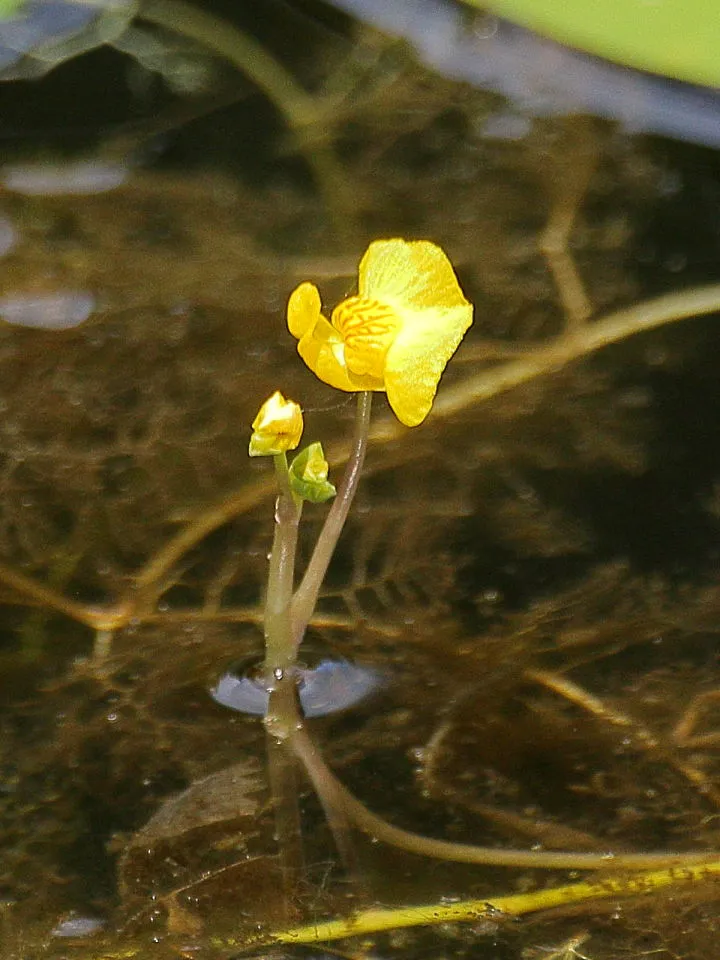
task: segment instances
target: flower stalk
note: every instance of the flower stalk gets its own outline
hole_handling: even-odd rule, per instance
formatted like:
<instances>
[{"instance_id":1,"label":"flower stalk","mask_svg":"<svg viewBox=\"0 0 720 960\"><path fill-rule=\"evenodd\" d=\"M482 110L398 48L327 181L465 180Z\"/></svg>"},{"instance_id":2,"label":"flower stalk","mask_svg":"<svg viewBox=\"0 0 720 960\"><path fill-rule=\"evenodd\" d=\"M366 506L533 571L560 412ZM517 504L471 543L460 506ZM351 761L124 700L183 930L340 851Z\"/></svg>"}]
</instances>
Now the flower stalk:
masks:
<instances>
[{"instance_id":1,"label":"flower stalk","mask_svg":"<svg viewBox=\"0 0 720 960\"><path fill-rule=\"evenodd\" d=\"M358 397L354 433L350 453L341 485L326 519L303 577L291 604L292 638L294 649L298 650L315 607L321 587L356 493L366 453L369 431L372 401L372 393L363 391Z\"/></svg>"},{"instance_id":2,"label":"flower stalk","mask_svg":"<svg viewBox=\"0 0 720 960\"><path fill-rule=\"evenodd\" d=\"M269 568L264 620L265 660L263 670L264 681L270 692L266 721L268 770L275 817L275 828L286 908L303 864L300 815L297 797L297 774L295 757L287 748L287 737L296 716L294 664L290 625L290 606L294 582L295 559L302 502L295 499L290 488L286 455L283 451L273 457L279 491L275 508L274 533Z\"/></svg>"}]
</instances>

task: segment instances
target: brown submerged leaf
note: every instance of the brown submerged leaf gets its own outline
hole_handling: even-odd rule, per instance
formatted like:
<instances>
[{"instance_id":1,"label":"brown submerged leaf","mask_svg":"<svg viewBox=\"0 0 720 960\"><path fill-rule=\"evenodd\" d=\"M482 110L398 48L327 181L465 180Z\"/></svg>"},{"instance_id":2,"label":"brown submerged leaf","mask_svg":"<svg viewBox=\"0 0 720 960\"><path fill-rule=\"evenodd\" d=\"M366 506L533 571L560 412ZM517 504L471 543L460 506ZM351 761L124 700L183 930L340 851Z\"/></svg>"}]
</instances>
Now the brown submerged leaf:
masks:
<instances>
[{"instance_id":1,"label":"brown submerged leaf","mask_svg":"<svg viewBox=\"0 0 720 960\"><path fill-rule=\"evenodd\" d=\"M199 934L208 915L218 918L225 909L240 912L250 910L257 918L270 919L283 915L278 901L276 860L262 815L266 799L266 788L258 762L250 759L200 779L179 794L166 800L148 822L124 843L118 866L119 888L133 929L144 919L157 923L157 916L150 904L163 904L169 932Z\"/></svg>"}]
</instances>

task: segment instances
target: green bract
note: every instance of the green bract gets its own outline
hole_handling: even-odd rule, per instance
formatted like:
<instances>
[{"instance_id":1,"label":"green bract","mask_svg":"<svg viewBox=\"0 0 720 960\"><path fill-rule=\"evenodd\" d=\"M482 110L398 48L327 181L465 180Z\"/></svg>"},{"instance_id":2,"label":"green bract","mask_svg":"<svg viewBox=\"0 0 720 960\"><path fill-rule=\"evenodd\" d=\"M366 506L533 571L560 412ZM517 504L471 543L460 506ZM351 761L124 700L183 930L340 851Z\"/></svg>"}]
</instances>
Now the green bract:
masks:
<instances>
[{"instance_id":1,"label":"green bract","mask_svg":"<svg viewBox=\"0 0 720 960\"><path fill-rule=\"evenodd\" d=\"M290 486L294 493L303 500L315 503L323 503L336 495L336 488L327 480L328 472L328 464L325 458L321 443L315 442L302 450L300 454L293 459L289 469Z\"/></svg>"}]
</instances>

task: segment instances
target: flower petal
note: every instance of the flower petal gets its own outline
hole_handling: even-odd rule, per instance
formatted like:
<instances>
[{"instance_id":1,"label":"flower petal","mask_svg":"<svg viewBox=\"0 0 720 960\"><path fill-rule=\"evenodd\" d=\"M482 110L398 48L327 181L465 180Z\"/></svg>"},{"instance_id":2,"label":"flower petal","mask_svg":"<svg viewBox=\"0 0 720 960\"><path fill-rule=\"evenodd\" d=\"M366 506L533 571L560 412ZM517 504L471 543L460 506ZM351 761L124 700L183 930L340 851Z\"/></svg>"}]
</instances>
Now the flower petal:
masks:
<instances>
[{"instance_id":1,"label":"flower petal","mask_svg":"<svg viewBox=\"0 0 720 960\"><path fill-rule=\"evenodd\" d=\"M473 319L473 306L466 302L453 307L407 311L402 327L388 351L385 364L385 385L389 402L398 419L407 426L416 426L424 420L431 408L443 370L457 348Z\"/></svg>"},{"instance_id":2,"label":"flower petal","mask_svg":"<svg viewBox=\"0 0 720 960\"><path fill-rule=\"evenodd\" d=\"M298 343L298 352L306 364L319 379L333 387L348 392L371 390L384 390L384 382L380 379L370 376L362 376L354 375L348 371L345 361L345 345L341 336L324 317L320 316L313 329L302 337Z\"/></svg>"},{"instance_id":3,"label":"flower petal","mask_svg":"<svg viewBox=\"0 0 720 960\"><path fill-rule=\"evenodd\" d=\"M321 316L321 300L317 287L309 282L303 282L294 290L289 299L287 307L287 322L290 333L298 340L306 333L312 329Z\"/></svg>"},{"instance_id":4,"label":"flower petal","mask_svg":"<svg viewBox=\"0 0 720 960\"><path fill-rule=\"evenodd\" d=\"M370 244L359 266L359 296L378 300L398 309L402 307L418 309L433 307L451 308L468 305L460 287L451 263L443 251L430 241L407 241L401 239L379 240Z\"/></svg>"},{"instance_id":5,"label":"flower petal","mask_svg":"<svg viewBox=\"0 0 720 960\"><path fill-rule=\"evenodd\" d=\"M382 380L385 358L388 349L400 327L401 321L395 310L383 303L358 297L350 297L339 304L332 313L331 324L341 333L345 346L345 361L349 371L357 375L369 375Z\"/></svg>"}]
</instances>

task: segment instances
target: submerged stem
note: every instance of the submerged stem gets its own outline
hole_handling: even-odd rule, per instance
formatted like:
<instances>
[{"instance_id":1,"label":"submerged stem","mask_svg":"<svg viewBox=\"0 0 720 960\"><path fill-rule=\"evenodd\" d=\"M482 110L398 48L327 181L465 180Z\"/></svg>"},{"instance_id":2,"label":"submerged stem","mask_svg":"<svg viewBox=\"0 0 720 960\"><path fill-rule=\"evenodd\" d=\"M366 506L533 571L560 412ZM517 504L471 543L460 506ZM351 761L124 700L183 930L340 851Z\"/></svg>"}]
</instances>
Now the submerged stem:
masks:
<instances>
[{"instance_id":1,"label":"submerged stem","mask_svg":"<svg viewBox=\"0 0 720 960\"><path fill-rule=\"evenodd\" d=\"M429 838L394 826L372 812L353 795L333 774L304 728L292 730L291 742L296 755L302 762L318 792L325 790L333 804L341 807L348 818L355 826L374 838L412 853L449 861L508 867L580 870L599 870L611 868L619 870L646 870L664 868L684 869L691 865L703 864L720 858L720 852L696 853L661 852L645 853L608 852L604 853L524 850L495 848Z\"/></svg>"}]
</instances>

